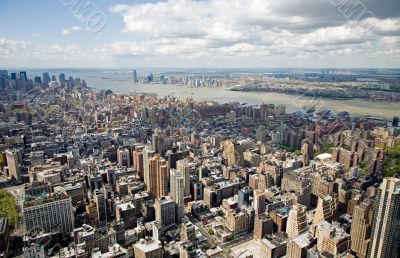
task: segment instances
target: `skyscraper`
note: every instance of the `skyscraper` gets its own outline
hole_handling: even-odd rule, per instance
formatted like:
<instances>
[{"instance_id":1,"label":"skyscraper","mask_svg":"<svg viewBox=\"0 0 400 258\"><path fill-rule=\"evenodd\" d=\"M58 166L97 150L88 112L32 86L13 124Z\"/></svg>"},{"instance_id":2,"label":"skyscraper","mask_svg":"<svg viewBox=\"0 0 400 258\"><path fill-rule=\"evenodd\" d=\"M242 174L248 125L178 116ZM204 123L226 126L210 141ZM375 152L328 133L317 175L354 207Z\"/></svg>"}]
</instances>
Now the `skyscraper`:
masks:
<instances>
[{"instance_id":1,"label":"skyscraper","mask_svg":"<svg viewBox=\"0 0 400 258\"><path fill-rule=\"evenodd\" d=\"M371 234L371 239L368 250L368 257L373 258L381 258L398 257L399 253L400 231L400 179L391 177L392 178L385 178L377 191L376 202Z\"/></svg>"},{"instance_id":2,"label":"skyscraper","mask_svg":"<svg viewBox=\"0 0 400 258\"><path fill-rule=\"evenodd\" d=\"M60 73L59 76L59 82L60 84L64 83L66 79L65 78L65 74L64 73Z\"/></svg>"},{"instance_id":3,"label":"skyscraper","mask_svg":"<svg viewBox=\"0 0 400 258\"><path fill-rule=\"evenodd\" d=\"M106 202L105 197L103 191L97 190L95 190L94 193L94 198L96 205L98 217L98 223L99 227L106 227L107 225L107 217Z\"/></svg>"},{"instance_id":4,"label":"skyscraper","mask_svg":"<svg viewBox=\"0 0 400 258\"><path fill-rule=\"evenodd\" d=\"M149 173L149 162L150 158L151 158L155 155L155 151L154 151L150 148L152 147L146 146L144 150L143 157L143 163L144 177L144 181L147 187L149 187L149 178L150 180Z\"/></svg>"},{"instance_id":5,"label":"skyscraper","mask_svg":"<svg viewBox=\"0 0 400 258\"><path fill-rule=\"evenodd\" d=\"M133 70L133 82L138 82L138 80L137 71L135 70Z\"/></svg>"},{"instance_id":6,"label":"skyscraper","mask_svg":"<svg viewBox=\"0 0 400 258\"><path fill-rule=\"evenodd\" d=\"M394 115L392 122L392 126L397 127L399 126L400 122L399 117L395 116Z\"/></svg>"},{"instance_id":7,"label":"skyscraper","mask_svg":"<svg viewBox=\"0 0 400 258\"><path fill-rule=\"evenodd\" d=\"M56 192L42 196L25 198L23 205L23 214L26 230L29 232L37 232L42 231L47 233L53 230L59 229L63 235L68 235L74 229L74 221L72 201L70 197L60 192Z\"/></svg>"},{"instance_id":8,"label":"skyscraper","mask_svg":"<svg viewBox=\"0 0 400 258\"><path fill-rule=\"evenodd\" d=\"M27 81L28 80L26 71L20 71L19 75L26 83Z\"/></svg>"},{"instance_id":9,"label":"skyscraper","mask_svg":"<svg viewBox=\"0 0 400 258\"><path fill-rule=\"evenodd\" d=\"M122 148L118 150L117 154L118 164L121 166L127 167L131 167L131 163L130 156L131 158L130 152L128 148Z\"/></svg>"},{"instance_id":10,"label":"skyscraper","mask_svg":"<svg viewBox=\"0 0 400 258\"><path fill-rule=\"evenodd\" d=\"M373 216L374 206L372 202L368 199L358 205L354 209L351 228L351 250L357 254L357 257L363 258L367 257L368 245L371 235L371 231Z\"/></svg>"},{"instance_id":11,"label":"skyscraper","mask_svg":"<svg viewBox=\"0 0 400 258\"><path fill-rule=\"evenodd\" d=\"M12 81L13 79L15 81L17 78L17 73L13 72L14 73L10 73L10 77Z\"/></svg>"},{"instance_id":12,"label":"skyscraper","mask_svg":"<svg viewBox=\"0 0 400 258\"><path fill-rule=\"evenodd\" d=\"M185 188L184 192L184 196L190 196L190 169L189 165L188 160L184 159L177 161L176 166L178 171L179 170L181 172L184 179L184 188Z\"/></svg>"},{"instance_id":13,"label":"skyscraper","mask_svg":"<svg viewBox=\"0 0 400 258\"><path fill-rule=\"evenodd\" d=\"M176 211L175 206L175 202L170 196L166 196L166 197L157 198L155 201L155 209L156 221L160 222L162 226L168 226L174 223L175 223Z\"/></svg>"},{"instance_id":14,"label":"skyscraper","mask_svg":"<svg viewBox=\"0 0 400 258\"><path fill-rule=\"evenodd\" d=\"M154 151L162 156L164 155L165 148L164 137L161 131L157 129L156 129L153 134L152 137L152 147Z\"/></svg>"},{"instance_id":15,"label":"skyscraper","mask_svg":"<svg viewBox=\"0 0 400 258\"><path fill-rule=\"evenodd\" d=\"M287 225L286 232L289 238L294 237L305 231L307 228L306 207L306 206L299 204L295 204L292 209L289 213Z\"/></svg>"},{"instance_id":16,"label":"skyscraper","mask_svg":"<svg viewBox=\"0 0 400 258\"><path fill-rule=\"evenodd\" d=\"M250 204L250 200L251 188L246 186L238 191L238 207L240 208L244 205L248 205Z\"/></svg>"},{"instance_id":17,"label":"skyscraper","mask_svg":"<svg viewBox=\"0 0 400 258\"><path fill-rule=\"evenodd\" d=\"M265 212L266 209L265 196L264 192L258 189L257 189L255 190L254 191L254 196L253 205L255 210L255 214L256 216L261 214Z\"/></svg>"},{"instance_id":18,"label":"skyscraper","mask_svg":"<svg viewBox=\"0 0 400 258\"><path fill-rule=\"evenodd\" d=\"M12 150L7 150L5 151L8 167L8 171L9 177L13 178L17 181L19 181L21 180L20 167L20 161L22 158L20 152L16 149Z\"/></svg>"},{"instance_id":19,"label":"skyscraper","mask_svg":"<svg viewBox=\"0 0 400 258\"><path fill-rule=\"evenodd\" d=\"M185 189L184 178L182 172L175 169L171 169L170 172L170 194L171 196L174 200L176 204L177 208L177 222L179 223L181 222L184 215L184 193Z\"/></svg>"},{"instance_id":20,"label":"skyscraper","mask_svg":"<svg viewBox=\"0 0 400 258\"><path fill-rule=\"evenodd\" d=\"M48 72L44 72L43 75L43 83L47 84L51 81L50 76Z\"/></svg>"},{"instance_id":21,"label":"skyscraper","mask_svg":"<svg viewBox=\"0 0 400 258\"><path fill-rule=\"evenodd\" d=\"M154 198L158 198L166 195L167 190L168 186L168 180L167 182L168 176L168 171L166 161L158 155L156 155L156 156L150 159L149 162L149 183L147 186L147 190L151 193Z\"/></svg>"}]
</instances>

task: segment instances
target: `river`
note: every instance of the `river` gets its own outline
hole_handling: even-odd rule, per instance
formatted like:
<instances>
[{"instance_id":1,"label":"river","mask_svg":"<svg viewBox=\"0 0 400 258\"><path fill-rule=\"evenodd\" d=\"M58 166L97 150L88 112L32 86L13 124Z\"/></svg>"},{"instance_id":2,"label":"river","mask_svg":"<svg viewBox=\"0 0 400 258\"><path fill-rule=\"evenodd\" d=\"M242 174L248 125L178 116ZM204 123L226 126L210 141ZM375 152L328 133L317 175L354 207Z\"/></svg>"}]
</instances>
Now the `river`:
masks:
<instances>
[{"instance_id":1,"label":"river","mask_svg":"<svg viewBox=\"0 0 400 258\"><path fill-rule=\"evenodd\" d=\"M355 115L367 115L391 118L394 116L400 116L400 103L380 102L360 99L342 100L323 98L312 99L294 95L268 92L238 92L223 88L206 88L208 87L192 88L187 86L175 85L146 84L136 83L132 83L132 76L130 71L105 70L64 69L66 76L79 77L86 80L89 87L104 89L110 89L114 92L125 93L134 91L144 93L155 93L160 96L173 95L177 97L191 97L196 100L205 100L216 101L221 103L234 102L246 103L250 105L257 105L262 103L280 105L285 105L288 112L294 112L299 110L306 104L315 104L318 108L325 109L330 109L336 112L346 111ZM53 69L50 73L58 75L61 71ZM31 72L40 75L37 70Z\"/></svg>"}]
</instances>

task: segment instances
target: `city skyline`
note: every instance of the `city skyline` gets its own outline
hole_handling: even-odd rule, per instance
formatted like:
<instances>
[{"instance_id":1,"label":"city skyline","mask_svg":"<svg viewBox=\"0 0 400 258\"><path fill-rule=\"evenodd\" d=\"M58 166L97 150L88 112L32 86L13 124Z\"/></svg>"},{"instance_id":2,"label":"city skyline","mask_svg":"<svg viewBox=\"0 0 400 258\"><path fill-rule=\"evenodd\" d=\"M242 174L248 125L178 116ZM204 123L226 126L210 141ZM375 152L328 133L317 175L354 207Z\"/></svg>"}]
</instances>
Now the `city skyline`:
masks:
<instances>
[{"instance_id":1,"label":"city skyline","mask_svg":"<svg viewBox=\"0 0 400 258\"><path fill-rule=\"evenodd\" d=\"M3 25L0 34L0 60L5 68L22 67L32 68L47 67L113 68L132 67L148 68L152 67L169 68L185 67L222 68L249 68L302 67L317 68L321 67L346 68L400 68L400 40L400 4L395 1L386 1L384 5L375 0L367 1L355 0L327 1L317 0L276 2L276 1L188 1L121 1L69 0L33 2L27 1L7 1L0 2L0 19Z\"/></svg>"}]
</instances>

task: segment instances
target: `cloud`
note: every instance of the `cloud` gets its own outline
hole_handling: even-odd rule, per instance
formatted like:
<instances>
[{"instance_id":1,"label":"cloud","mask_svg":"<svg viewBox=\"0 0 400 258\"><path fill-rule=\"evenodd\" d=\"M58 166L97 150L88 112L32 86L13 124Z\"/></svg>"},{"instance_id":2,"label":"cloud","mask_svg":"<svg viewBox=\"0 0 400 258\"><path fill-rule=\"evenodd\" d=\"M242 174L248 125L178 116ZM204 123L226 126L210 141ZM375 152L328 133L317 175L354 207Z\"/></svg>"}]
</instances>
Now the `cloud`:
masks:
<instances>
[{"instance_id":1,"label":"cloud","mask_svg":"<svg viewBox=\"0 0 400 258\"><path fill-rule=\"evenodd\" d=\"M352 20L328 0L159 0L146 3L136 3L111 6L109 10L122 20L123 28L118 32L114 31L110 34L104 30L97 44L93 44L93 49L83 49L77 45L37 45L10 40L0 46L0 51L12 53L16 56L29 55L37 59L54 60L59 57L63 60L78 60L94 65L115 66L131 66L132 62L141 66L207 66L242 67L301 66L305 67L334 66L372 67L386 62L391 65L400 66L400 5L397 0L385 0L385 5L379 0L346 0L350 5L362 2L373 15L359 20ZM77 25L62 31L63 36L83 29ZM18 52L13 50L20 48L15 44L27 47ZM114 35L118 37L119 41L113 41ZM11 59L13 55L7 54L7 58Z\"/></svg>"},{"instance_id":2,"label":"cloud","mask_svg":"<svg viewBox=\"0 0 400 258\"><path fill-rule=\"evenodd\" d=\"M73 32L79 31L83 29L79 26L72 26L72 27L62 30L61 34L62 33L64 35L68 35L72 33Z\"/></svg>"},{"instance_id":3,"label":"cloud","mask_svg":"<svg viewBox=\"0 0 400 258\"><path fill-rule=\"evenodd\" d=\"M360 55L377 52L387 42L398 47L398 41L392 38L381 39L385 37L399 36L400 28L400 5L392 0L388 0L391 8L398 8L397 18L393 10L386 10L379 0L370 0L366 2L361 2L357 0L347 0L348 6L355 6L362 3L373 16L363 16L358 20L353 20L335 5L326 0L287 0L283 1L263 0L244 1L240 0L168 0L151 3L111 6L110 11L121 16L125 25L122 32L133 35L140 39L133 42L118 43L112 48L113 42L108 45L108 55L112 53L130 55L138 54L133 50L139 45L146 49L141 54L172 56L176 59L196 59L203 58L240 60L244 57L254 58L258 61L274 59L278 60L302 57L311 59L319 59L329 55L335 56L340 63L340 56L357 56L360 60Z\"/></svg>"}]
</instances>

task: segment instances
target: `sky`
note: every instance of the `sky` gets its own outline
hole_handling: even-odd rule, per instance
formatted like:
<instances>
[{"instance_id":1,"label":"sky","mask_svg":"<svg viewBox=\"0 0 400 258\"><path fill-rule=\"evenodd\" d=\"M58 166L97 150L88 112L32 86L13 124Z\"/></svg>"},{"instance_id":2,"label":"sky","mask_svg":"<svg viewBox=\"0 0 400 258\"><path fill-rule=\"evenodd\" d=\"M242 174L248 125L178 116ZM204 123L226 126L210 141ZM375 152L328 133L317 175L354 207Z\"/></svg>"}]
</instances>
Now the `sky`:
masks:
<instances>
[{"instance_id":1,"label":"sky","mask_svg":"<svg viewBox=\"0 0 400 258\"><path fill-rule=\"evenodd\" d=\"M160 1L126 0L0 0L0 68L165 68L263 68L286 67L318 68L400 68L400 0L166 0Z\"/></svg>"}]
</instances>

